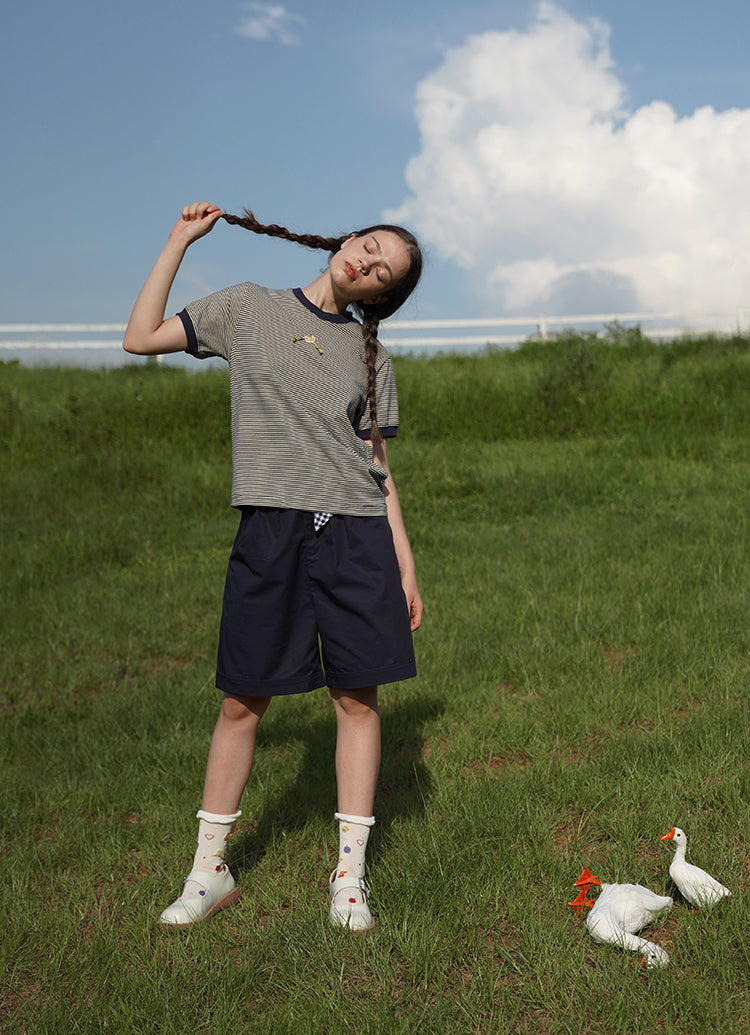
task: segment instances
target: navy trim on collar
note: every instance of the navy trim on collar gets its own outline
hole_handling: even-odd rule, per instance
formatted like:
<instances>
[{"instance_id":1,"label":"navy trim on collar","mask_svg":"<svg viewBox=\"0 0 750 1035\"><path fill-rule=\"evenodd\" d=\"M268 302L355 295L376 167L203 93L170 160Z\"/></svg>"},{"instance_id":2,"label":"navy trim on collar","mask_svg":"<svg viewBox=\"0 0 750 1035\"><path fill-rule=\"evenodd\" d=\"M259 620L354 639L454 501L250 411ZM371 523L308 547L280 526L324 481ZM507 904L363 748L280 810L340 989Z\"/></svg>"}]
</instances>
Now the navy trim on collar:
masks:
<instances>
[{"instance_id":1,"label":"navy trim on collar","mask_svg":"<svg viewBox=\"0 0 750 1035\"><path fill-rule=\"evenodd\" d=\"M293 288L293 293L297 300L316 316L321 319L334 323L348 323L354 321L354 317L348 311L343 314L336 314L328 313L320 309L311 302L304 294L301 288Z\"/></svg>"}]
</instances>

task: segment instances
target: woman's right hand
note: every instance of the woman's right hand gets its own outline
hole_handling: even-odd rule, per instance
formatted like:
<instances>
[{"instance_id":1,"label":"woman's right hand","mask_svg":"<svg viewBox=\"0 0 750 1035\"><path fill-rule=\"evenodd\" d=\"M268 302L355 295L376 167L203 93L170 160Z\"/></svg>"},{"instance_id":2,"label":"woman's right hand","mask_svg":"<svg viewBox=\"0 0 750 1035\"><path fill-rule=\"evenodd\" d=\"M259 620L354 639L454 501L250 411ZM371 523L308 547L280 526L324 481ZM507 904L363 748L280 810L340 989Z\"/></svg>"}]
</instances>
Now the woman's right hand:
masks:
<instances>
[{"instance_id":1,"label":"woman's right hand","mask_svg":"<svg viewBox=\"0 0 750 1035\"><path fill-rule=\"evenodd\" d=\"M219 218L224 214L218 206L205 202L195 202L183 208L181 218L172 229L169 236L170 241L182 243L186 247L211 231Z\"/></svg>"}]
</instances>

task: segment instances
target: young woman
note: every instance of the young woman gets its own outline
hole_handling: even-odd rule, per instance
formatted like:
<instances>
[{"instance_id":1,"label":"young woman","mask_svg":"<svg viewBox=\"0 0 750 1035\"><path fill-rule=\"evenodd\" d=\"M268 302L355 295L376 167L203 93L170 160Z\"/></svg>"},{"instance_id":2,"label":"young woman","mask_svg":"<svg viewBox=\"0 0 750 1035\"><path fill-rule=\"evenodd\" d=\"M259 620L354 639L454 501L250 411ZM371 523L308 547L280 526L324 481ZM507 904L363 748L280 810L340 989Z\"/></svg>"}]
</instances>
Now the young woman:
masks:
<instances>
[{"instance_id":1,"label":"young woman","mask_svg":"<svg viewBox=\"0 0 750 1035\"><path fill-rule=\"evenodd\" d=\"M377 340L378 323L401 307L420 279L422 260L417 240L403 228L381 224L336 239L294 234L277 225L262 226L249 211L244 218L226 215L216 206L203 201L185 207L135 304L123 341L126 351L146 356L185 350L198 358L221 355L230 366L233 458L232 504L241 511L240 525L228 565L220 630L216 683L224 695L208 756L195 858L180 897L160 915L163 924L181 927L203 920L240 898L223 855L252 766L257 727L272 697L328 686L337 719L336 772L338 793L339 861L329 880L330 922L359 931L373 927L363 875L381 753L377 685L416 675L411 636L423 617L414 563L388 461L385 439L397 434L398 408L391 359ZM303 289L271 290L246 282L190 304L179 315L164 319L169 291L188 247L213 229L219 218L257 233L280 237L332 253L326 269Z\"/></svg>"}]
</instances>

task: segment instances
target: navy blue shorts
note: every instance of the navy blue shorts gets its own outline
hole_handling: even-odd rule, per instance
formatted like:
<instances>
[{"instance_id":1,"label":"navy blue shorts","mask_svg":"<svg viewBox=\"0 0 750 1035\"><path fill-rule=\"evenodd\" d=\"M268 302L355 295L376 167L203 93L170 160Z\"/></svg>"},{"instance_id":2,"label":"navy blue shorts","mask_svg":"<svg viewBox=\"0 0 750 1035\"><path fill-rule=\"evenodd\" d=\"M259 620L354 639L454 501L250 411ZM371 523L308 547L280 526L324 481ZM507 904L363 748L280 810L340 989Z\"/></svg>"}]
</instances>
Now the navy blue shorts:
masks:
<instances>
[{"instance_id":1,"label":"navy blue shorts","mask_svg":"<svg viewBox=\"0 0 750 1035\"><path fill-rule=\"evenodd\" d=\"M220 631L216 684L224 692L239 695L272 696L307 692L325 685L337 689L357 689L414 677L416 669L408 609L387 517L332 516L320 532L314 532L312 512L252 507L244 508L228 566Z\"/></svg>"}]
</instances>

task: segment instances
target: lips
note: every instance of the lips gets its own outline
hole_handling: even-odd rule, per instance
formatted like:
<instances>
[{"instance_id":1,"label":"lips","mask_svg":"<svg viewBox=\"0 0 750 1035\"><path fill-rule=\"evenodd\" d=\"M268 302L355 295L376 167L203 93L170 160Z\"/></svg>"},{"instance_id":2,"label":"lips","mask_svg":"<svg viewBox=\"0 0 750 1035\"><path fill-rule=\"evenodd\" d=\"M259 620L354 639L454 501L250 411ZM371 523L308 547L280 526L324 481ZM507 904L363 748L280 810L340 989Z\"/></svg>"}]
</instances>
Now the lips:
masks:
<instances>
[{"instance_id":1,"label":"lips","mask_svg":"<svg viewBox=\"0 0 750 1035\"><path fill-rule=\"evenodd\" d=\"M356 272L353 266L346 260L344 264L344 269L346 274L352 282L356 277Z\"/></svg>"}]
</instances>

